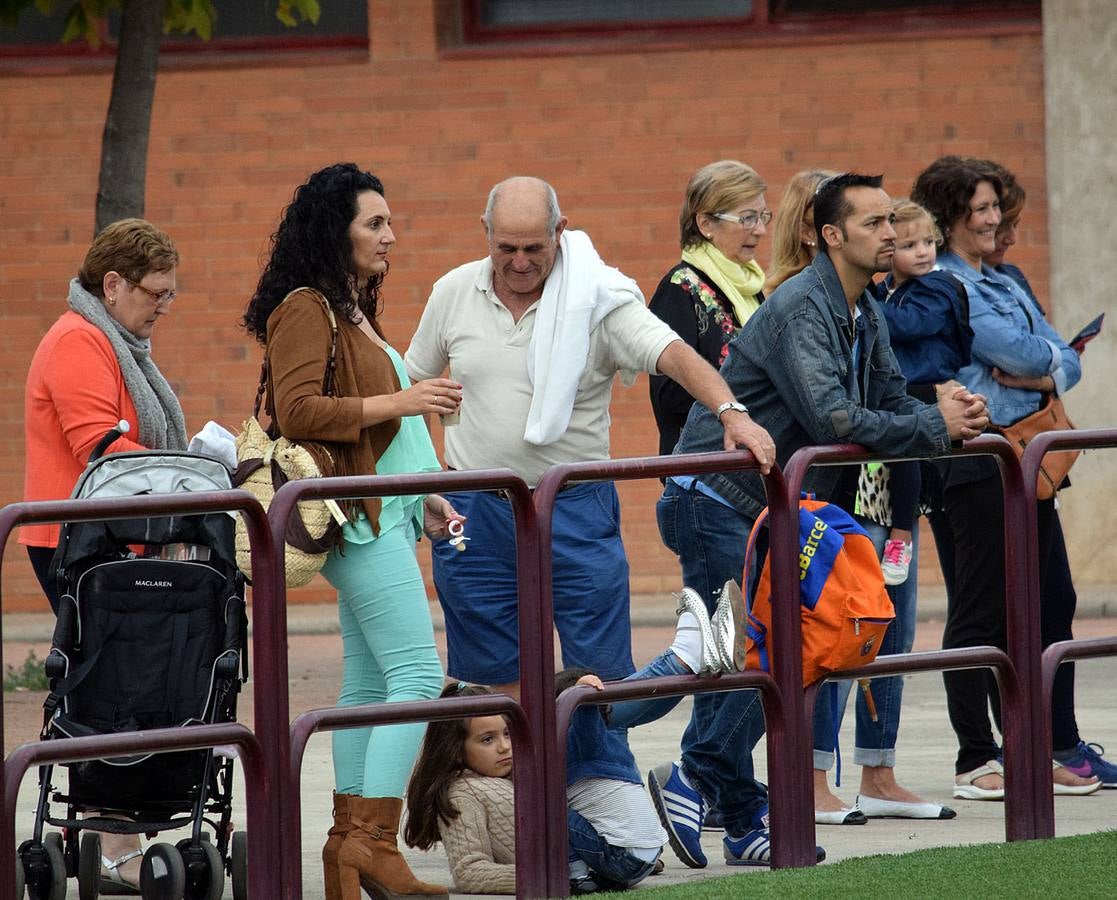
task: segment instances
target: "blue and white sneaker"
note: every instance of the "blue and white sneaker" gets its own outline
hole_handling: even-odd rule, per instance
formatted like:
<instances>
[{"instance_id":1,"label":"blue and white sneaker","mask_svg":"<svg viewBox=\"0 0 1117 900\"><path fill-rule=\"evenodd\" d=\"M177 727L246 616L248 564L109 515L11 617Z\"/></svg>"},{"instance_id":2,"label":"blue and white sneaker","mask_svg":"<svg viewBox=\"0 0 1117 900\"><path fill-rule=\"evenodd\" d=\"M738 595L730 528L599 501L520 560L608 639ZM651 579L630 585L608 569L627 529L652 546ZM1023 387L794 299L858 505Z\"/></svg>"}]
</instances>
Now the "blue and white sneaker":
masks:
<instances>
[{"instance_id":1,"label":"blue and white sneaker","mask_svg":"<svg viewBox=\"0 0 1117 900\"><path fill-rule=\"evenodd\" d=\"M656 767L649 771L647 779L648 790L661 822L668 835L670 845L682 863L691 868L705 868L708 860L700 846L701 829L706 809L705 801L698 792L683 781L678 765L672 761Z\"/></svg>"},{"instance_id":2,"label":"blue and white sneaker","mask_svg":"<svg viewBox=\"0 0 1117 900\"><path fill-rule=\"evenodd\" d=\"M1056 760L1066 769L1081 777L1088 778L1095 776L1099 779L1104 789L1117 789L1117 766L1104 759L1102 755L1105 751L1101 745L1094 743L1087 743L1080 741L1075 750L1068 758Z\"/></svg>"},{"instance_id":3,"label":"blue and white sneaker","mask_svg":"<svg viewBox=\"0 0 1117 900\"><path fill-rule=\"evenodd\" d=\"M771 850L769 829L765 826L748 831L741 838L732 838L727 834L723 841L723 853L727 866L769 866L771 862ZM827 855L822 847L816 846L816 862L823 862Z\"/></svg>"}]
</instances>

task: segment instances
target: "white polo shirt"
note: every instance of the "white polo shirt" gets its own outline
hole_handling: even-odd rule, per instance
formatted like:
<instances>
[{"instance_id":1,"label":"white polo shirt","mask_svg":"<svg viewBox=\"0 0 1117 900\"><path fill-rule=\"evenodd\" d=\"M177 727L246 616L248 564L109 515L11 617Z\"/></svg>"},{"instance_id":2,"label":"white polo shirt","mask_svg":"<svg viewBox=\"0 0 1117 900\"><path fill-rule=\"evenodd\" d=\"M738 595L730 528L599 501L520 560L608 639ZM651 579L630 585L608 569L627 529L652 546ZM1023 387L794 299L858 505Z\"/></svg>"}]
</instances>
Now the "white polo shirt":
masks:
<instances>
[{"instance_id":1,"label":"white polo shirt","mask_svg":"<svg viewBox=\"0 0 1117 900\"><path fill-rule=\"evenodd\" d=\"M412 381L437 377L449 368L449 377L464 385L459 424L445 428L445 463L456 469L509 467L533 487L551 465L609 458L609 407L614 376L620 371L626 384L631 384L638 371L657 374L656 363L662 351L679 336L641 303L627 302L608 314L592 332L586 368L580 380L569 427L556 442L543 446L529 444L523 437L532 398L532 384L528 374L528 353L538 305L534 303L517 323L493 290L492 262L488 257L457 267L436 282L404 360Z\"/></svg>"}]
</instances>

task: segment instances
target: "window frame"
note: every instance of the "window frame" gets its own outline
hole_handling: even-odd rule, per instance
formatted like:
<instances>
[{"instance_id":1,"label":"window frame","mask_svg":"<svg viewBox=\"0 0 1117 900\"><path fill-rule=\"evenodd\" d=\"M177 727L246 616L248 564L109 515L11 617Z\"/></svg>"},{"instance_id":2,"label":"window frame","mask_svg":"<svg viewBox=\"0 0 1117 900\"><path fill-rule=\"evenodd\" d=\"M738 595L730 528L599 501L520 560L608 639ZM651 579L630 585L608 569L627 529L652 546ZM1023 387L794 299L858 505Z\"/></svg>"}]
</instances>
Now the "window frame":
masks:
<instances>
[{"instance_id":1,"label":"window frame","mask_svg":"<svg viewBox=\"0 0 1117 900\"><path fill-rule=\"evenodd\" d=\"M962 0L947 8L931 5L892 10L873 10L835 13L782 11L788 0L753 0L751 13L733 17L697 20L658 20L643 24L637 21L537 24L506 26L487 26L482 24L482 0L460 0L462 48L482 48L528 42L535 44L588 43L607 41L653 42L705 37L731 41L746 38L786 37L812 39L827 35L856 34L918 34L922 32L956 32L975 27L988 29L1037 30L1042 28L1042 0L1012 0L1002 6L976 8Z\"/></svg>"}]
</instances>

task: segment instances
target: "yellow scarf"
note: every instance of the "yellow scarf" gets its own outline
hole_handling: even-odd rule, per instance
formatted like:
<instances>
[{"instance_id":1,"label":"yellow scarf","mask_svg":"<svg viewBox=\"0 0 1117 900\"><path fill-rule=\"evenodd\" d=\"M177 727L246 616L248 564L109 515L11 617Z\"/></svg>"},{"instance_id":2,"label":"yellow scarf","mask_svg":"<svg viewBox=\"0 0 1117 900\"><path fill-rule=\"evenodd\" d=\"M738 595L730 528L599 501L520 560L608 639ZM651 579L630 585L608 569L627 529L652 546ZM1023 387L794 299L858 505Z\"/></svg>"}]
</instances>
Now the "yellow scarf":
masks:
<instances>
[{"instance_id":1,"label":"yellow scarf","mask_svg":"<svg viewBox=\"0 0 1117 900\"><path fill-rule=\"evenodd\" d=\"M695 266L708 275L729 300L739 323L743 326L747 320L760 306L757 296L765 283L765 274L755 259L743 265L728 258L711 242L706 241L693 248L683 249L681 260Z\"/></svg>"}]
</instances>

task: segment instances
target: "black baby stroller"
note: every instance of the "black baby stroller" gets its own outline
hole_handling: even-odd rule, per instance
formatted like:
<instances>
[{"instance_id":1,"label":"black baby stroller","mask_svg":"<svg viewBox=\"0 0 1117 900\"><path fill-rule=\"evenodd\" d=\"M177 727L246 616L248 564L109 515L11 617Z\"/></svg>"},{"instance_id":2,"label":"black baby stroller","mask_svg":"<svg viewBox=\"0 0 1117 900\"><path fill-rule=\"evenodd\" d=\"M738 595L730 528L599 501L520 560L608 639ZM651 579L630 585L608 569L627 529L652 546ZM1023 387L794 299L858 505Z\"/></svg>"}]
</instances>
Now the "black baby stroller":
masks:
<instances>
[{"instance_id":1,"label":"black baby stroller","mask_svg":"<svg viewBox=\"0 0 1117 900\"><path fill-rule=\"evenodd\" d=\"M247 672L244 580L234 561L234 517L223 513L64 524L53 565L62 601L46 669L50 681L42 740L236 720L236 698ZM66 790L51 785L52 766L42 766L33 836L19 851L31 900L62 900L68 877L77 876L80 900L115 894L136 894L134 889L102 876L101 832L139 834L191 827L190 836L175 844L155 843L142 856L140 895L161 900L218 900L229 871L235 898L246 898L246 834L230 834L233 754L194 750L70 764ZM112 431L95 451L72 496L86 498L230 489L230 471L216 459L191 453L147 451L98 456L120 433ZM65 804L65 817L52 814L51 803ZM63 829L44 835L44 824Z\"/></svg>"}]
</instances>

